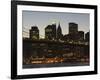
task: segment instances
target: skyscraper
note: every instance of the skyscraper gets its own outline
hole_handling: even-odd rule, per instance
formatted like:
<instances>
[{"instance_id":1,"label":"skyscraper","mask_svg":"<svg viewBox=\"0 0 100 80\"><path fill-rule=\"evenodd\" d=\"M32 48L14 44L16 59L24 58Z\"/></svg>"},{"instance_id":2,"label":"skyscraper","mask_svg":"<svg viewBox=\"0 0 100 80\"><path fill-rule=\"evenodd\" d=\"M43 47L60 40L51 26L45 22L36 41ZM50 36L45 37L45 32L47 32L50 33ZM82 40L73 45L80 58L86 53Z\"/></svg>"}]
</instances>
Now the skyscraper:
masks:
<instances>
[{"instance_id":1,"label":"skyscraper","mask_svg":"<svg viewBox=\"0 0 100 80\"><path fill-rule=\"evenodd\" d=\"M30 34L30 39L39 39L39 30L37 26L32 26L29 32Z\"/></svg>"},{"instance_id":2,"label":"skyscraper","mask_svg":"<svg viewBox=\"0 0 100 80\"><path fill-rule=\"evenodd\" d=\"M45 39L50 40L55 40L56 38L56 24L51 24L53 25L47 25L47 27L45 29Z\"/></svg>"},{"instance_id":3,"label":"skyscraper","mask_svg":"<svg viewBox=\"0 0 100 80\"><path fill-rule=\"evenodd\" d=\"M61 40L62 38L62 32L60 24L60 22L57 29L57 40Z\"/></svg>"},{"instance_id":4,"label":"skyscraper","mask_svg":"<svg viewBox=\"0 0 100 80\"><path fill-rule=\"evenodd\" d=\"M78 30L78 24L74 23L69 23L69 34L73 34L77 32Z\"/></svg>"},{"instance_id":5,"label":"skyscraper","mask_svg":"<svg viewBox=\"0 0 100 80\"><path fill-rule=\"evenodd\" d=\"M69 24L69 30L68 39L72 41L77 41L78 39L77 40L78 28L78 24L72 22L70 23Z\"/></svg>"}]
</instances>

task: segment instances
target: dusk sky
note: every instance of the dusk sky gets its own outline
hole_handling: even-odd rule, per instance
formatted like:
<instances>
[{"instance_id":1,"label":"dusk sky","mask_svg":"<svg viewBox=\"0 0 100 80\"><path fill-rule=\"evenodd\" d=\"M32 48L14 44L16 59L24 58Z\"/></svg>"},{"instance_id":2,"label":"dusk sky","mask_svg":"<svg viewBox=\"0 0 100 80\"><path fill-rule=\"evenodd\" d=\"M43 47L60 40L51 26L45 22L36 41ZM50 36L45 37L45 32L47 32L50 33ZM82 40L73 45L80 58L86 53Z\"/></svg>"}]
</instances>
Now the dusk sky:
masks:
<instances>
[{"instance_id":1,"label":"dusk sky","mask_svg":"<svg viewBox=\"0 0 100 80\"><path fill-rule=\"evenodd\" d=\"M88 22L90 22L89 18L89 14L85 13L84 14L82 13L70 13L64 12L66 13L62 12L46 12L40 11L42 12L36 11L23 11L22 14L22 19L23 33L23 37L29 37L29 29L31 29L31 26L35 26L34 25L38 26L40 37L41 39L41 37L43 38L45 34L45 30L44 30L47 25L54 23L56 23L56 28L58 27L59 21L62 29L62 34L68 34L68 28L69 30L68 25L69 22L73 22L78 24L78 30L80 31L84 31L85 33L89 31L90 23Z\"/></svg>"}]
</instances>

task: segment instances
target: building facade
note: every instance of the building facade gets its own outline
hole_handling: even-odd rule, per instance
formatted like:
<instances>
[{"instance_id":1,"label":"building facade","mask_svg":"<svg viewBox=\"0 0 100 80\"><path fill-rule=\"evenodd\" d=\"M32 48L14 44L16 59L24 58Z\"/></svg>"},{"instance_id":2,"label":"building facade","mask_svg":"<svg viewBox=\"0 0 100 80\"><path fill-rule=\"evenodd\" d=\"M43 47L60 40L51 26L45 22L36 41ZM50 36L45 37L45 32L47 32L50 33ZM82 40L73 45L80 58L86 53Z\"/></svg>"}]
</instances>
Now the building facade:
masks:
<instances>
[{"instance_id":1,"label":"building facade","mask_svg":"<svg viewBox=\"0 0 100 80\"><path fill-rule=\"evenodd\" d=\"M78 36L77 34L78 41L84 41L84 32L82 31L78 31Z\"/></svg>"},{"instance_id":2,"label":"building facade","mask_svg":"<svg viewBox=\"0 0 100 80\"><path fill-rule=\"evenodd\" d=\"M74 23L69 23L69 34L73 34L77 32L78 30L78 24Z\"/></svg>"},{"instance_id":3,"label":"building facade","mask_svg":"<svg viewBox=\"0 0 100 80\"><path fill-rule=\"evenodd\" d=\"M32 26L30 30L29 29L30 39L39 39L39 30L37 26Z\"/></svg>"},{"instance_id":4,"label":"building facade","mask_svg":"<svg viewBox=\"0 0 100 80\"><path fill-rule=\"evenodd\" d=\"M51 24L53 25L47 25L47 27L45 29L45 39L48 40L56 40L56 24Z\"/></svg>"},{"instance_id":5,"label":"building facade","mask_svg":"<svg viewBox=\"0 0 100 80\"><path fill-rule=\"evenodd\" d=\"M70 23L69 24L69 32L68 37L69 41L73 41L71 42L76 41L79 39L77 39L78 29L78 24L72 22Z\"/></svg>"}]
</instances>

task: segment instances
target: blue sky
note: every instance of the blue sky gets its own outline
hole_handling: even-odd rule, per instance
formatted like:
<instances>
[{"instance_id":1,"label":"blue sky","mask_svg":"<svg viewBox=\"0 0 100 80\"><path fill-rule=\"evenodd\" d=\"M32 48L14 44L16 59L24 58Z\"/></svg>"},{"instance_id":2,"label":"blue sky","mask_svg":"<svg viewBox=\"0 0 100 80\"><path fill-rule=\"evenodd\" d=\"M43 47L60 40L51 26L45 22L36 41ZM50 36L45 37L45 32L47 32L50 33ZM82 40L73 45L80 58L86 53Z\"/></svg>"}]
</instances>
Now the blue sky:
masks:
<instances>
[{"instance_id":1,"label":"blue sky","mask_svg":"<svg viewBox=\"0 0 100 80\"><path fill-rule=\"evenodd\" d=\"M64 34L68 34L68 23L70 22L74 22L78 24L78 30L80 31L84 31L85 33L89 31L90 23L88 22L90 22L89 18L89 14L85 13L74 13L60 12L46 12L40 11L42 12L38 11L23 11L22 14L22 19L23 33L23 37L28 37L29 29L32 28L30 27L35 25L38 26L40 34L40 37L44 37L45 33L45 32L44 30L47 25L54 23L56 23L57 28L60 21L60 24L62 29L62 33ZM26 32L28 33L25 33Z\"/></svg>"}]
</instances>

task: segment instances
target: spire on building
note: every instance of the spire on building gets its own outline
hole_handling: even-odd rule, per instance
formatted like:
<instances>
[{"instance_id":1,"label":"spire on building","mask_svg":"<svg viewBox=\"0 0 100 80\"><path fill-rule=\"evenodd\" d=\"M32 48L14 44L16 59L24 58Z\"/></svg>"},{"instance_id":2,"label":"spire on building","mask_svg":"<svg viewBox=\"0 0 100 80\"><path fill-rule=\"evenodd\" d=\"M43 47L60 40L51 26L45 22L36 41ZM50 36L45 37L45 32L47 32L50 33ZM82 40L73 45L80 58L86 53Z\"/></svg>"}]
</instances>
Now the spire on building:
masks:
<instances>
[{"instance_id":1,"label":"spire on building","mask_svg":"<svg viewBox=\"0 0 100 80\"><path fill-rule=\"evenodd\" d=\"M57 29L57 40L61 40L62 36L62 32L60 24L60 21Z\"/></svg>"}]
</instances>

